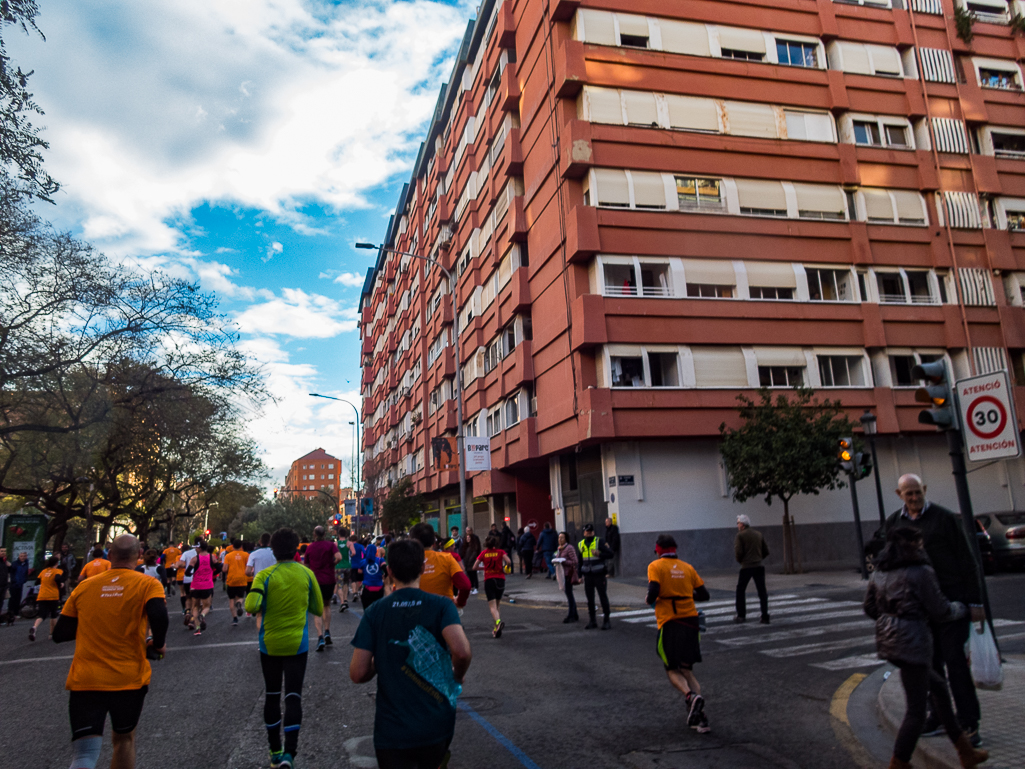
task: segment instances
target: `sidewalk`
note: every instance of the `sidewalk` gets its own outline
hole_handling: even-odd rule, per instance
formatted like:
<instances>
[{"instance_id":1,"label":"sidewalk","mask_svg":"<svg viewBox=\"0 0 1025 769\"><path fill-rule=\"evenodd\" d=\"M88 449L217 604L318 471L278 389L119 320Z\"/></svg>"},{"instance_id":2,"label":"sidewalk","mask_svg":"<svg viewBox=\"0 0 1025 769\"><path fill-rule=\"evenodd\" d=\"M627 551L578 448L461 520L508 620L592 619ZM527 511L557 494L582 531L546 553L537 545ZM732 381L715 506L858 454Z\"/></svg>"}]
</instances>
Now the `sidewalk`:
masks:
<instances>
[{"instance_id":1,"label":"sidewalk","mask_svg":"<svg viewBox=\"0 0 1025 769\"><path fill-rule=\"evenodd\" d=\"M990 759L983 765L989 769L1019 769L1025 765L1025 735L1021 732L1025 724L1025 656L1007 655L1005 659L1003 688L999 691L976 690L982 711L981 733L984 741L983 747L990 752ZM885 727L895 735L904 716L905 698L898 674L895 670L880 689L878 699L879 712ZM915 765L936 769L956 769L960 764L952 745L946 736L920 739L915 754Z\"/></svg>"},{"instance_id":2,"label":"sidewalk","mask_svg":"<svg viewBox=\"0 0 1025 769\"><path fill-rule=\"evenodd\" d=\"M766 573L766 584L770 596L774 593L790 593L803 590L842 589L864 590L866 583L855 570L847 571L813 572L794 575ZM510 574L507 578L505 595L520 603L556 606L565 605L565 597L555 580L546 580L544 572L536 572L529 581L522 574ZM641 577L616 577L608 580L608 598L613 609L621 609L643 607L647 588L646 578ZM701 574L709 590L735 594L738 575L736 571L718 571ZM578 604L583 594L583 584L575 587ZM749 598L754 595L754 588L752 584L749 588Z\"/></svg>"}]
</instances>

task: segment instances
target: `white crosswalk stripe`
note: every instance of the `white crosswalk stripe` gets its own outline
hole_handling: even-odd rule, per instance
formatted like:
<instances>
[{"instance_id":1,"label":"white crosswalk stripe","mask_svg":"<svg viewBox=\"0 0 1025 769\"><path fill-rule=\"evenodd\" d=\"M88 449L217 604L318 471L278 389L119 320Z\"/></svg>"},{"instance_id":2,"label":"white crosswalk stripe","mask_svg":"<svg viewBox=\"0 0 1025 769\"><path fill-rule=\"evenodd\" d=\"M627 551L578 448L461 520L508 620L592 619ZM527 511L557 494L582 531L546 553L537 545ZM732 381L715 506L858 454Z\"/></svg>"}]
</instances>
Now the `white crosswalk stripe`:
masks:
<instances>
[{"instance_id":1,"label":"white crosswalk stripe","mask_svg":"<svg viewBox=\"0 0 1025 769\"><path fill-rule=\"evenodd\" d=\"M760 650L761 654L776 658L787 658L797 656L801 656L818 652L825 652L862 646L875 646L875 635L853 638L848 638L837 641L822 642L784 647L774 649Z\"/></svg>"},{"instance_id":2,"label":"white crosswalk stripe","mask_svg":"<svg viewBox=\"0 0 1025 769\"><path fill-rule=\"evenodd\" d=\"M868 624L864 621L857 621L821 626L816 626L785 631L773 632L762 635L749 635L740 638L720 639L715 639L721 644L734 647L778 642L798 638L813 637L856 628L862 630L871 626L871 620L866 619Z\"/></svg>"}]
</instances>

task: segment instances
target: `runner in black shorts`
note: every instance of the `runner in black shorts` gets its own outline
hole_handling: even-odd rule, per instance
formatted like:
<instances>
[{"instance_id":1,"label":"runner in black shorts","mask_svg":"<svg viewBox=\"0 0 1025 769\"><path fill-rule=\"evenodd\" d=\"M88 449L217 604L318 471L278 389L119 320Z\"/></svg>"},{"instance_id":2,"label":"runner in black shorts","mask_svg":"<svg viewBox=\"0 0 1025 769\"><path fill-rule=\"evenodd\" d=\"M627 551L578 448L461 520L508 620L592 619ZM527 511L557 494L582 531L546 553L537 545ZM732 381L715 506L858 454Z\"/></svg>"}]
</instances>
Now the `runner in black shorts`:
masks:
<instances>
[{"instance_id":1,"label":"runner in black shorts","mask_svg":"<svg viewBox=\"0 0 1025 769\"><path fill-rule=\"evenodd\" d=\"M500 638L504 624L500 616L499 605L505 588L505 570L507 566L511 567L511 560L504 550L499 548L499 539L494 536L488 536L485 541L485 549L478 557L473 567L474 570L483 569L485 593L494 622L493 633L493 638Z\"/></svg>"},{"instance_id":2,"label":"runner in black shorts","mask_svg":"<svg viewBox=\"0 0 1025 769\"><path fill-rule=\"evenodd\" d=\"M69 699L69 713L73 739L77 740L89 736L103 737L105 719L109 713L113 733L121 735L131 734L136 728L141 715L148 686L133 690L99 691L71 691Z\"/></svg>"}]
</instances>

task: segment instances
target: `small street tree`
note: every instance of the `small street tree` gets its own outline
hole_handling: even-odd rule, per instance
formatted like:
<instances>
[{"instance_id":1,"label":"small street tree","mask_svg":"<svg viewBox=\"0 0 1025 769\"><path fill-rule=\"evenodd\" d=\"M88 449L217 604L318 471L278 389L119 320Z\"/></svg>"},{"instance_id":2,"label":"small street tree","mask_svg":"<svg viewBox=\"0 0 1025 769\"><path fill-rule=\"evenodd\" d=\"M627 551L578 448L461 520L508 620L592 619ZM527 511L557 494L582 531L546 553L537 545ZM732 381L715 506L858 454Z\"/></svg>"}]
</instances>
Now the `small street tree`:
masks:
<instances>
[{"instance_id":1,"label":"small street tree","mask_svg":"<svg viewBox=\"0 0 1025 769\"><path fill-rule=\"evenodd\" d=\"M839 401L816 401L812 389L800 388L774 396L770 389L759 389L757 402L743 395L738 396L741 426L735 429L724 423L719 426L722 439L720 447L734 501L742 502L762 495L770 506L775 498L783 503L784 573L795 573L802 569L794 522L788 508L791 498L799 494L818 494L820 489L835 489L845 486L837 459L837 443L840 437L853 433L853 425L844 412Z\"/></svg>"},{"instance_id":2,"label":"small street tree","mask_svg":"<svg viewBox=\"0 0 1025 769\"><path fill-rule=\"evenodd\" d=\"M408 478L402 478L390 490L382 505L381 514L381 521L383 529L394 534L405 531L417 520L421 517L425 506L423 496L414 491L412 481Z\"/></svg>"}]
</instances>

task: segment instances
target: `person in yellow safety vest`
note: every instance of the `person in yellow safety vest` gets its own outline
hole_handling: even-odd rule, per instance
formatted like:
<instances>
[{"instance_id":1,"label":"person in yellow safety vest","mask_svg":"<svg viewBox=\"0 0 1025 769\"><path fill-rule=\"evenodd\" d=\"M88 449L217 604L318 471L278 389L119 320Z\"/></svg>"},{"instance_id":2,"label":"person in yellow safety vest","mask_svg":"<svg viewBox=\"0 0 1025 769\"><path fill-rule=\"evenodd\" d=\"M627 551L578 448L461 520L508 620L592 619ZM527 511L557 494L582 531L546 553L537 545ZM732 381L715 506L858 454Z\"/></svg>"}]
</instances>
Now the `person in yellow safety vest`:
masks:
<instances>
[{"instance_id":1,"label":"person in yellow safety vest","mask_svg":"<svg viewBox=\"0 0 1025 769\"><path fill-rule=\"evenodd\" d=\"M589 523L582 528L584 536L577 547L580 553L580 571L584 578L584 587L588 605L589 621L584 629L594 629L598 627L596 619L595 591L597 590L604 616L602 630L611 629L610 616L610 606L607 595L607 571L605 562L614 558L614 554L607 544L595 535L593 525Z\"/></svg>"}]
</instances>

